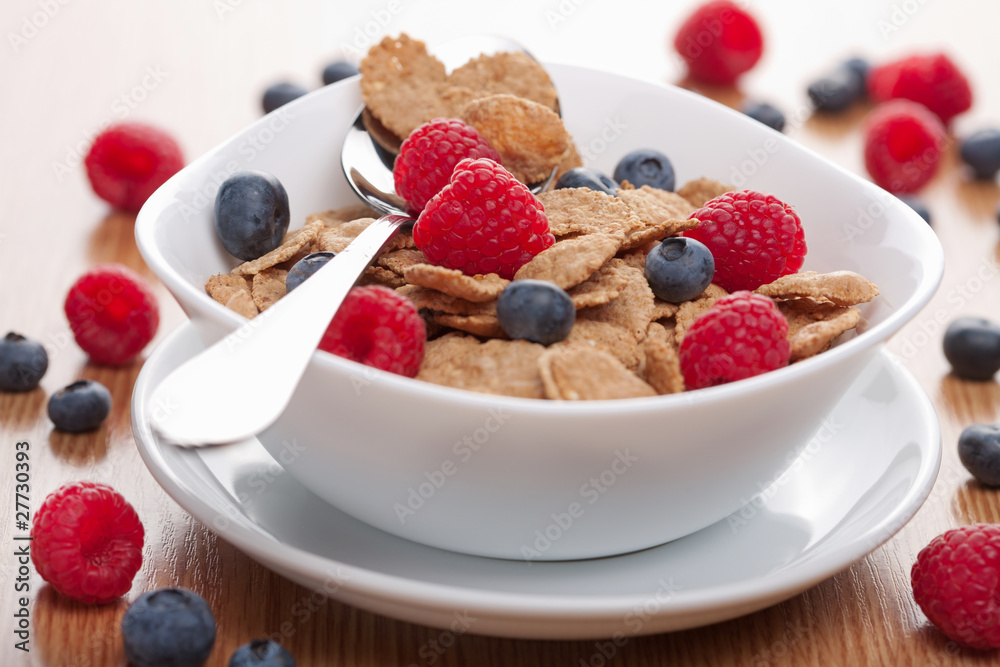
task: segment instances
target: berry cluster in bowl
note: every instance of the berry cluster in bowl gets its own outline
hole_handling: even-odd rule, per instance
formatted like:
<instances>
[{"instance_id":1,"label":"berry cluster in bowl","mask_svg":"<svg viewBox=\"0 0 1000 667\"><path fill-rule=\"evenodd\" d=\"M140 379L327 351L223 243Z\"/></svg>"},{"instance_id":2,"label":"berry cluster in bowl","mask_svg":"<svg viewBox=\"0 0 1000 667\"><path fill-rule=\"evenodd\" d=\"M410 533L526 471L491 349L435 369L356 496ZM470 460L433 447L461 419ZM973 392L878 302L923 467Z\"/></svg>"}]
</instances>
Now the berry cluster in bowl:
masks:
<instances>
[{"instance_id":1,"label":"berry cluster in bowl","mask_svg":"<svg viewBox=\"0 0 1000 667\"><path fill-rule=\"evenodd\" d=\"M361 86L370 114L389 132L405 131L393 172L396 189L415 217L412 233L401 233L376 259L330 325L319 348L378 368L452 387L511 396L570 400L642 397L708 387L764 373L817 354L862 321L856 306L877 297L878 287L858 274L800 272L807 251L803 228L795 209L772 195L698 178L673 192L676 180L670 158L654 149L633 150L619 161L612 177L582 166L572 139L556 112L556 92L543 68L523 54L483 55L448 75L419 41L403 36L377 44L361 64ZM374 213L357 206L311 214L302 228L289 233L288 198L279 180L267 173L239 172L222 184L216 200L215 226L224 247L245 263L209 279L205 291L225 306L250 318L265 310L339 253L373 221ZM553 189L535 196L526 185L554 171L559 176ZM424 118L445 111L456 116Z\"/></svg>"}]
</instances>

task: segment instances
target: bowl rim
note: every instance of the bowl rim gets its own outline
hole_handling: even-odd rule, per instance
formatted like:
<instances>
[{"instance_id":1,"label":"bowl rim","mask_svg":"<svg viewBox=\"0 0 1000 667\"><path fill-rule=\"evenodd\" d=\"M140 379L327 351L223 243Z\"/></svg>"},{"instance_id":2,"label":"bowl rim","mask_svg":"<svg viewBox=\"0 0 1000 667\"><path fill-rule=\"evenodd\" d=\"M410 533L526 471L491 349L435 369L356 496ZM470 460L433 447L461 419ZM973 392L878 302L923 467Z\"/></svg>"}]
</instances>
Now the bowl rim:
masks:
<instances>
[{"instance_id":1,"label":"bowl rim","mask_svg":"<svg viewBox=\"0 0 1000 667\"><path fill-rule=\"evenodd\" d=\"M545 63L550 72L562 74L552 79L573 76L612 76L713 107L731 115L731 121L744 123L754 132L769 131L782 147L788 147L839 172L907 220L919 251L908 255L917 258L925 270L912 295L882 322L818 355L752 378L708 388L652 397L579 401L552 401L483 393L439 385L382 371L318 350L309 364L350 377L360 374L397 392L453 403L470 408L508 407L518 413L573 416L635 413L692 407L766 390L777 384L796 381L857 356L885 341L921 310L936 292L944 273L944 253L938 237L921 218L895 197L863 178L782 134L765 127L735 110L693 92L668 84L575 65ZM247 135L264 127L280 109L262 117L205 153L173 176L149 197L137 216L135 230L137 246L144 260L177 300L198 314L230 331L235 331L248 321L193 286L169 263L155 241L155 234L168 203L172 202L190 174L222 152L237 144ZM322 96L339 94L342 89L357 85L360 75L354 76L311 92L281 108L291 112L300 105L312 104Z\"/></svg>"}]
</instances>

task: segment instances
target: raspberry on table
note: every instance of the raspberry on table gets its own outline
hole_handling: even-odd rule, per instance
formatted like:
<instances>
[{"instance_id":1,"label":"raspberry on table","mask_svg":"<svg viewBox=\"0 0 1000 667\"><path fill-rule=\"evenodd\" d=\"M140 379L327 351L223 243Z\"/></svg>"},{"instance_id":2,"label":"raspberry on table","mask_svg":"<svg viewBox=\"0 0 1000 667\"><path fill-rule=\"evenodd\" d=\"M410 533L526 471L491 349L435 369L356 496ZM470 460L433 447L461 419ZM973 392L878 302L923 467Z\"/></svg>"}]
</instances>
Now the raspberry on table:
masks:
<instances>
[{"instance_id":1,"label":"raspberry on table","mask_svg":"<svg viewBox=\"0 0 1000 667\"><path fill-rule=\"evenodd\" d=\"M460 271L468 275L495 273L506 279L512 279L515 272L536 255L554 244L543 205L529 190L498 163L489 159L464 159L456 165L448 185L430 200L413 227L414 242L431 263Z\"/></svg>"},{"instance_id":2,"label":"raspberry on table","mask_svg":"<svg viewBox=\"0 0 1000 667\"><path fill-rule=\"evenodd\" d=\"M907 100L894 100L878 106L866 119L864 128L865 142L864 154L866 167L876 184L894 194L914 192L924 186L933 176L937 169L947 138L945 129L937 117L920 104Z\"/></svg>"},{"instance_id":3,"label":"raspberry on table","mask_svg":"<svg viewBox=\"0 0 1000 667\"><path fill-rule=\"evenodd\" d=\"M906 99L922 104L937 116L946 125L957 115L969 109L972 104L972 92L968 79L951 59L943 53L930 53L910 56L872 68L869 73L867 81L869 95L874 102L879 103L894 99Z\"/></svg>"},{"instance_id":4,"label":"raspberry on table","mask_svg":"<svg viewBox=\"0 0 1000 667\"><path fill-rule=\"evenodd\" d=\"M415 215L423 210L429 200L448 184L455 166L465 158L488 158L500 163L500 155L479 134L476 129L458 119L436 118L416 128L403 142L393 168L393 174L396 193L405 200Z\"/></svg>"},{"instance_id":5,"label":"raspberry on table","mask_svg":"<svg viewBox=\"0 0 1000 667\"><path fill-rule=\"evenodd\" d=\"M723 193L690 215L700 221L699 226L682 234L699 241L709 248L715 260L714 283L730 292L741 290L753 290L782 276L796 272L802 266L807 250L801 222L796 212L791 207L772 195L750 190Z\"/></svg>"},{"instance_id":6,"label":"raspberry on table","mask_svg":"<svg viewBox=\"0 0 1000 667\"><path fill-rule=\"evenodd\" d=\"M112 205L130 212L138 212L150 195L185 165L179 146L171 136L159 128L139 123L120 123L109 127L96 137L85 159L87 174L94 192Z\"/></svg>"},{"instance_id":7,"label":"raspberry on table","mask_svg":"<svg viewBox=\"0 0 1000 667\"><path fill-rule=\"evenodd\" d=\"M706 3L694 11L681 26L674 40L674 47L687 64L692 78L708 83L726 85L735 83L739 76L753 67L761 57L763 50L763 35L755 19L737 4L728 0L719 0Z\"/></svg>"},{"instance_id":8,"label":"raspberry on table","mask_svg":"<svg viewBox=\"0 0 1000 667\"><path fill-rule=\"evenodd\" d=\"M123 365L133 360L153 338L158 328L159 316L157 300L147 284L138 274L121 264L104 264L93 267L77 280L68 292L64 305L64 310L78 345L98 364Z\"/></svg>"},{"instance_id":9,"label":"raspberry on table","mask_svg":"<svg viewBox=\"0 0 1000 667\"><path fill-rule=\"evenodd\" d=\"M426 336L425 323L411 300L384 286L373 285L352 288L337 313L331 321L318 347L322 350L372 367L410 377L416 376L423 359Z\"/></svg>"},{"instance_id":10,"label":"raspberry on table","mask_svg":"<svg viewBox=\"0 0 1000 667\"><path fill-rule=\"evenodd\" d=\"M104 484L83 481L67 484L48 496L33 517L31 558L40 576L62 595L89 604L101 604L109 602L128 592L134 577L141 565L144 530L133 507L111 487Z\"/></svg>"},{"instance_id":11,"label":"raspberry on table","mask_svg":"<svg viewBox=\"0 0 1000 667\"><path fill-rule=\"evenodd\" d=\"M679 348L679 359L686 386L691 390L709 387L755 376L788 365L790 345L787 339L788 323L770 298L744 291L740 291L718 300L708 311L695 320L684 336Z\"/></svg>"},{"instance_id":12,"label":"raspberry on table","mask_svg":"<svg viewBox=\"0 0 1000 667\"><path fill-rule=\"evenodd\" d=\"M919 553L911 571L911 583L915 600L929 620L950 638L969 647L984 650L1000 647L1000 524L975 524L950 530L936 537Z\"/></svg>"}]
</instances>

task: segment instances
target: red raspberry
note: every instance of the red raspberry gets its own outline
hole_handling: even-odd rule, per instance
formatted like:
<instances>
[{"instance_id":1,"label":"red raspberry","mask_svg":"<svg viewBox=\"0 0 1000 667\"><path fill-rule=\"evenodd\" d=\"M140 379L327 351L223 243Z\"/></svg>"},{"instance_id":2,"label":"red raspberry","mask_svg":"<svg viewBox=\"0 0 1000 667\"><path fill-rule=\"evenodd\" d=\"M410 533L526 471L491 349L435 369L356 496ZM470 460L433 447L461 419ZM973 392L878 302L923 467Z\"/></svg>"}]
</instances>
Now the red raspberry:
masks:
<instances>
[{"instance_id":1,"label":"red raspberry","mask_svg":"<svg viewBox=\"0 0 1000 667\"><path fill-rule=\"evenodd\" d=\"M67 294L64 309L77 343L96 364L122 365L131 361L153 338L158 328L159 316L157 300L147 284L138 274L120 264L96 265L77 280Z\"/></svg>"},{"instance_id":2,"label":"red raspberry","mask_svg":"<svg viewBox=\"0 0 1000 667\"><path fill-rule=\"evenodd\" d=\"M707 83L727 85L735 83L739 76L753 67L761 57L763 50L763 38L760 28L754 18L735 3L727 0L720 0L707 3L696 9L681 26L674 40L674 47L688 65L690 77Z\"/></svg>"},{"instance_id":3,"label":"red raspberry","mask_svg":"<svg viewBox=\"0 0 1000 667\"><path fill-rule=\"evenodd\" d=\"M698 227L683 234L701 242L709 248L715 260L714 283L731 292L739 290L753 290L782 276L796 272L802 266L807 250L800 219L792 208L772 195L750 190L726 193L707 202L690 216L701 221Z\"/></svg>"},{"instance_id":4,"label":"red raspberry","mask_svg":"<svg viewBox=\"0 0 1000 667\"><path fill-rule=\"evenodd\" d=\"M372 367L410 377L416 376L423 359L426 336L425 323L409 299L386 287L376 285L352 288L321 339L319 348L331 353Z\"/></svg>"},{"instance_id":5,"label":"red raspberry","mask_svg":"<svg viewBox=\"0 0 1000 667\"><path fill-rule=\"evenodd\" d=\"M149 196L167 180L184 166L183 156L178 145L170 135L155 127L138 123L122 123L111 126L96 137L85 159L88 177L95 193L112 205L131 212L138 212Z\"/></svg>"},{"instance_id":6,"label":"red raspberry","mask_svg":"<svg viewBox=\"0 0 1000 667\"><path fill-rule=\"evenodd\" d=\"M953 640L971 647L983 650L1000 647L1000 524L976 524L950 530L936 537L919 553L911 571L911 583L915 599L929 620Z\"/></svg>"},{"instance_id":7,"label":"red raspberry","mask_svg":"<svg viewBox=\"0 0 1000 667\"><path fill-rule=\"evenodd\" d=\"M867 78L869 95L877 103L900 98L920 103L937 115L944 124L948 124L953 117L969 109L972 104L972 92L967 78L947 55L940 53L922 55L915 55L872 68Z\"/></svg>"},{"instance_id":8,"label":"red raspberry","mask_svg":"<svg viewBox=\"0 0 1000 667\"><path fill-rule=\"evenodd\" d=\"M867 118L865 124L865 162L867 170L877 184L892 193L906 193L916 191L932 178L938 166L947 138L945 129L937 117L920 104L906 100L894 100L878 106Z\"/></svg>"},{"instance_id":9,"label":"red raspberry","mask_svg":"<svg viewBox=\"0 0 1000 667\"><path fill-rule=\"evenodd\" d=\"M134 509L123 497L107 485L90 482L76 482L64 486L49 495L33 517L31 558L40 576L62 595L89 604L102 604L112 601L130 590L133 578L141 566L144 530Z\"/></svg>"},{"instance_id":10,"label":"red raspberry","mask_svg":"<svg viewBox=\"0 0 1000 667\"><path fill-rule=\"evenodd\" d=\"M402 144L393 169L395 188L397 194L406 200L415 215L422 211L430 199L447 185L456 164L464 158L488 158L500 163L500 156L478 133L474 128L457 119L437 118L416 128Z\"/></svg>"},{"instance_id":11,"label":"red raspberry","mask_svg":"<svg viewBox=\"0 0 1000 667\"><path fill-rule=\"evenodd\" d=\"M696 319L683 337L679 350L680 363L686 385L690 389L704 388L755 376L788 365L790 346L787 339L788 323L770 298L744 291L740 291L718 300L708 311Z\"/></svg>"},{"instance_id":12,"label":"red raspberry","mask_svg":"<svg viewBox=\"0 0 1000 667\"><path fill-rule=\"evenodd\" d=\"M536 255L555 243L541 202L503 167L492 160L482 158L477 160L466 159L456 165L448 185L430 200L414 225L413 236L415 243L431 263L462 271L468 275L495 273L510 280L516 271Z\"/></svg>"}]
</instances>

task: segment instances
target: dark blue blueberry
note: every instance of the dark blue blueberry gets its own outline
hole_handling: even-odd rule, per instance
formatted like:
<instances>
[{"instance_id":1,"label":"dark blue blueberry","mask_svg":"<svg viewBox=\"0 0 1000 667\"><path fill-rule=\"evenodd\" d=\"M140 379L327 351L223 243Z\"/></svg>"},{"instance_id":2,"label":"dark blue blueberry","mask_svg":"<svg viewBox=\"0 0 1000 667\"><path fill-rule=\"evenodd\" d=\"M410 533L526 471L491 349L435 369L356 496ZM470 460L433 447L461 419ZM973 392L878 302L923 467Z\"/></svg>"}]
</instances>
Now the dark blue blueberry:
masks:
<instances>
[{"instance_id":1,"label":"dark blue blueberry","mask_svg":"<svg viewBox=\"0 0 1000 667\"><path fill-rule=\"evenodd\" d=\"M47 370L48 364L47 354L43 346L39 343L14 332L9 332L0 342L0 391L19 392L31 391L36 388Z\"/></svg>"},{"instance_id":2,"label":"dark blue blueberry","mask_svg":"<svg viewBox=\"0 0 1000 667\"><path fill-rule=\"evenodd\" d=\"M617 196L618 183L598 170L585 167L577 167L568 170L560 176L555 185L555 189L568 188L579 188L583 187L602 192L613 196Z\"/></svg>"},{"instance_id":3,"label":"dark blue blueberry","mask_svg":"<svg viewBox=\"0 0 1000 667\"><path fill-rule=\"evenodd\" d=\"M960 317L953 321L945 331L943 346L944 354L951 365L954 374L960 378L970 380L990 380L1000 368L1000 326L984 319L971 317Z\"/></svg>"},{"instance_id":4,"label":"dark blue blueberry","mask_svg":"<svg viewBox=\"0 0 1000 667\"><path fill-rule=\"evenodd\" d=\"M741 110L746 115L779 132L783 131L786 122L784 114L777 108L769 103L761 102L750 102L744 104Z\"/></svg>"},{"instance_id":5,"label":"dark blue blueberry","mask_svg":"<svg viewBox=\"0 0 1000 667\"><path fill-rule=\"evenodd\" d=\"M339 61L330 64L325 67L322 74L322 78L324 85L328 85L355 75L359 73L359 69L349 62Z\"/></svg>"},{"instance_id":6,"label":"dark blue blueberry","mask_svg":"<svg viewBox=\"0 0 1000 667\"><path fill-rule=\"evenodd\" d=\"M862 96L866 96L866 91L868 75L872 66L869 61L860 57L854 57L844 62L842 66L851 70L859 77L862 88Z\"/></svg>"},{"instance_id":7,"label":"dark blue blueberry","mask_svg":"<svg viewBox=\"0 0 1000 667\"><path fill-rule=\"evenodd\" d=\"M961 142L960 153L962 160L970 166L977 179L993 179L1000 168L1000 129L989 128L977 131Z\"/></svg>"},{"instance_id":8,"label":"dark blue blueberry","mask_svg":"<svg viewBox=\"0 0 1000 667\"><path fill-rule=\"evenodd\" d=\"M328 251L320 251L322 252L311 253L297 262L288 273L286 277L286 291L290 292L300 285L302 282L311 276L334 257L335 253Z\"/></svg>"},{"instance_id":9,"label":"dark blue blueberry","mask_svg":"<svg viewBox=\"0 0 1000 667\"><path fill-rule=\"evenodd\" d=\"M296 663L292 655L279 644L273 641L264 639L256 639L239 647L233 654L227 667L295 667Z\"/></svg>"},{"instance_id":10,"label":"dark blue blueberry","mask_svg":"<svg viewBox=\"0 0 1000 667\"><path fill-rule=\"evenodd\" d=\"M70 432L79 432L97 429L109 415L111 406L111 395L103 385L93 380L79 380L58 391L50 397L47 408L48 416L58 430Z\"/></svg>"},{"instance_id":11,"label":"dark blue blueberry","mask_svg":"<svg viewBox=\"0 0 1000 667\"><path fill-rule=\"evenodd\" d=\"M675 184L675 174L671 163L665 155L657 151L649 149L639 149L629 153L620 160L613 173L613 178L620 183L626 180L637 188L646 185L664 190L673 191Z\"/></svg>"},{"instance_id":12,"label":"dark blue blueberry","mask_svg":"<svg viewBox=\"0 0 1000 667\"><path fill-rule=\"evenodd\" d=\"M685 237L670 237L663 241L649 252L645 261L644 275L654 294L662 300L672 303L679 303L693 299L702 293L710 285L714 275L714 257L706 246L697 240Z\"/></svg>"},{"instance_id":13,"label":"dark blue blueberry","mask_svg":"<svg viewBox=\"0 0 1000 667\"><path fill-rule=\"evenodd\" d=\"M198 667L206 661L210 654L214 644L216 633L215 619L208 604L201 596L182 588L165 588L145 593L137 598L123 616L121 629L126 658L132 667Z\"/></svg>"},{"instance_id":14,"label":"dark blue blueberry","mask_svg":"<svg viewBox=\"0 0 1000 667\"><path fill-rule=\"evenodd\" d=\"M523 339L547 345L563 340L569 333L575 321L576 311L571 297L562 289L553 283L539 280L526 279L512 282L503 291L497 301L496 307L499 323L504 332L513 339Z\"/></svg>"},{"instance_id":15,"label":"dark blue blueberry","mask_svg":"<svg viewBox=\"0 0 1000 667\"><path fill-rule=\"evenodd\" d=\"M282 106L308 93L307 89L297 84L286 82L281 82L272 85L266 89L262 99L262 105L265 113L269 113Z\"/></svg>"},{"instance_id":16,"label":"dark blue blueberry","mask_svg":"<svg viewBox=\"0 0 1000 667\"><path fill-rule=\"evenodd\" d=\"M899 199L905 203L930 225L932 222L930 211L929 209L922 199L912 195L900 195Z\"/></svg>"},{"instance_id":17,"label":"dark blue blueberry","mask_svg":"<svg viewBox=\"0 0 1000 667\"><path fill-rule=\"evenodd\" d=\"M276 248L281 242L288 229L290 218L288 196L283 186L272 174L256 171L236 172L224 182L217 193L215 204L215 228L226 250L239 259L250 260L257 258Z\"/></svg>"},{"instance_id":18,"label":"dark blue blueberry","mask_svg":"<svg viewBox=\"0 0 1000 667\"><path fill-rule=\"evenodd\" d=\"M807 92L817 110L829 113L836 113L844 111L864 96L865 92L864 78L852 67L845 65L841 65L830 73L812 82L808 87Z\"/></svg>"},{"instance_id":19,"label":"dark blue blueberry","mask_svg":"<svg viewBox=\"0 0 1000 667\"><path fill-rule=\"evenodd\" d=\"M958 451L961 462L970 473L981 483L987 486L995 487L1000 486L1000 425L972 424L964 429L960 436L958 444Z\"/></svg>"}]
</instances>

